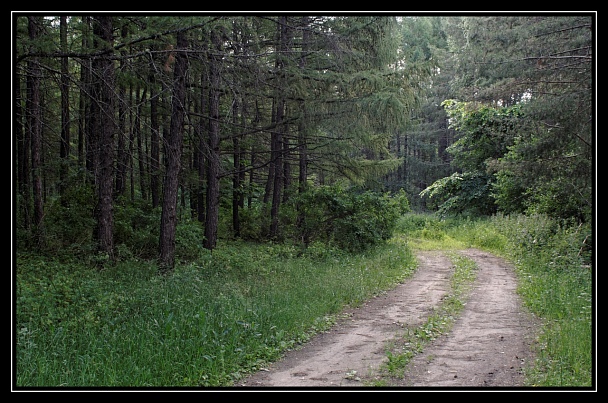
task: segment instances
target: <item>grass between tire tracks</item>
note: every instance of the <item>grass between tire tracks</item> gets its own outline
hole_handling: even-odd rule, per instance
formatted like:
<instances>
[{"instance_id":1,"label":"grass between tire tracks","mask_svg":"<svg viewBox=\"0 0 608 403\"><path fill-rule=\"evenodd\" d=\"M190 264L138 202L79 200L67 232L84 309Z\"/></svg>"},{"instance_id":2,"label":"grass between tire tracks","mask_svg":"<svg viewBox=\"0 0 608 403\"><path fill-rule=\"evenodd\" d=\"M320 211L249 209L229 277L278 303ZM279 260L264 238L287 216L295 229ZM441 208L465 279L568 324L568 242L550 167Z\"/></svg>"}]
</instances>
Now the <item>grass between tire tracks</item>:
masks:
<instances>
[{"instance_id":1,"label":"grass between tire tracks","mask_svg":"<svg viewBox=\"0 0 608 403\"><path fill-rule=\"evenodd\" d=\"M386 353L389 360L382 364L378 375L364 381L365 385L381 387L391 385L391 380L402 379L409 363L415 356L423 352L427 345L442 335L447 333L451 330L454 323L463 309L476 276L478 266L473 260L453 252L447 253L454 266L450 282L450 292L442 298L441 303L434 309L434 313L428 317L426 321L417 327L406 327L402 335L388 344Z\"/></svg>"}]
</instances>

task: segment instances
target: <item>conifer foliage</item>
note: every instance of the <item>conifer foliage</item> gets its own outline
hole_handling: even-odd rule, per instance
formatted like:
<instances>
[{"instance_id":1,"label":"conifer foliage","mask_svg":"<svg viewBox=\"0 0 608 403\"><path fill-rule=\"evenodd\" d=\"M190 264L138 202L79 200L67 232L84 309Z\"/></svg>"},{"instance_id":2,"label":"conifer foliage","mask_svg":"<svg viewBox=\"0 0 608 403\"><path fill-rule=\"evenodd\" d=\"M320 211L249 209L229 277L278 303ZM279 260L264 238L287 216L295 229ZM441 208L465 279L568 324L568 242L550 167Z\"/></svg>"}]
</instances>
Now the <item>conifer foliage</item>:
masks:
<instances>
[{"instance_id":1,"label":"conifer foliage","mask_svg":"<svg viewBox=\"0 0 608 403\"><path fill-rule=\"evenodd\" d=\"M214 250L222 237L280 241L289 237L305 243L316 237L354 239L351 234L370 234L359 225L379 225L379 231L369 239L384 239L381 221L367 220L351 209L352 216L322 223L317 214L330 208L322 202L332 200L343 206L355 201L382 210L384 197L408 197L408 206L451 214L537 213L584 222L591 220L593 202L594 86L595 19L592 14L457 16L330 15L115 15L51 15L15 13L13 17L14 47L14 114L15 225L18 248L83 253L102 265L128 255L156 258L162 271L170 271L183 248ZM322 236L310 231L315 222L330 231Z\"/></svg>"},{"instance_id":2,"label":"conifer foliage","mask_svg":"<svg viewBox=\"0 0 608 403\"><path fill-rule=\"evenodd\" d=\"M92 251L100 264L117 260L116 251L155 255L163 272L173 269L176 250L183 246L179 227L196 226L201 248L215 249L219 237L242 236L259 239L280 239L286 236L285 218L291 198L313 186L366 184L390 172L398 162L387 147L393 131L407 123L409 110L416 104L417 93L409 78L415 66L404 63L399 51L399 25L395 16L195 15L14 15L16 112L15 119L17 187L16 226L20 245L55 251L67 247L80 252ZM295 207L299 222L304 222L304 205ZM60 225L69 215L73 226ZM45 224L55 224L45 233Z\"/></svg>"}]
</instances>

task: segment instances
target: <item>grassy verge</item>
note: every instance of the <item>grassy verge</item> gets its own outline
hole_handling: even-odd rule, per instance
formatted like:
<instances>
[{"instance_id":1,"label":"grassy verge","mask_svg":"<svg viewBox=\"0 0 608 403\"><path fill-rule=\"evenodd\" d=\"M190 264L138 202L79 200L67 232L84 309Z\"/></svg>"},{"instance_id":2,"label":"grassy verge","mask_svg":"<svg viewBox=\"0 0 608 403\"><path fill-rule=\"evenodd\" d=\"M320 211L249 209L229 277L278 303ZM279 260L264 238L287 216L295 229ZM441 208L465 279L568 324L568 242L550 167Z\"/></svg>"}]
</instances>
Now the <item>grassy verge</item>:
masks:
<instances>
[{"instance_id":1,"label":"grassy verge","mask_svg":"<svg viewBox=\"0 0 608 403\"><path fill-rule=\"evenodd\" d=\"M320 245L313 245L301 255L300 249L286 245L264 245L239 242L227 243L193 263L178 267L173 275L165 277L158 276L152 264L134 261L100 272L73 261L62 262L25 255L17 255L15 368L17 387L164 387L229 386L245 374L255 370L309 339L314 333L327 329L346 305L355 306L401 281L414 271L414 259L402 239L396 238L366 254L349 254Z\"/></svg>"}]
</instances>

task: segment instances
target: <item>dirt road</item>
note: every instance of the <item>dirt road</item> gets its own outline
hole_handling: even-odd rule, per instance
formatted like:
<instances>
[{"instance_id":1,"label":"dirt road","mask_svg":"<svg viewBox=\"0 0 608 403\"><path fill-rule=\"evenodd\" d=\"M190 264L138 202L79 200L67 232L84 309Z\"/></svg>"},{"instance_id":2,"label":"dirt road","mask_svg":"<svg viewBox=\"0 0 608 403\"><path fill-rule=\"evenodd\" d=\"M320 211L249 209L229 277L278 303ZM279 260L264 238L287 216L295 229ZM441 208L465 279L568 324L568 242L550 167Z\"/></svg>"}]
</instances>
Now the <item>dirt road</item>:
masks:
<instances>
[{"instance_id":1,"label":"dirt road","mask_svg":"<svg viewBox=\"0 0 608 403\"><path fill-rule=\"evenodd\" d=\"M271 366L239 382L239 386L251 387L294 388L304 389L309 388L373 387L383 363L387 361L386 345L401 335L405 326L410 328L423 324L450 291L450 279L453 272L453 264L443 251L419 252L419 266L414 276L394 289L365 303L362 307L346 312L346 316L330 330L315 337L302 348L288 352L284 358ZM513 267L502 259L476 249L458 251L478 264L477 275L465 306L449 333L432 342L410 361L403 378L390 378L390 388L497 387L523 387L522 369L531 359L531 346L534 330L534 319L521 309L519 298L516 293L516 278Z\"/></svg>"}]
</instances>

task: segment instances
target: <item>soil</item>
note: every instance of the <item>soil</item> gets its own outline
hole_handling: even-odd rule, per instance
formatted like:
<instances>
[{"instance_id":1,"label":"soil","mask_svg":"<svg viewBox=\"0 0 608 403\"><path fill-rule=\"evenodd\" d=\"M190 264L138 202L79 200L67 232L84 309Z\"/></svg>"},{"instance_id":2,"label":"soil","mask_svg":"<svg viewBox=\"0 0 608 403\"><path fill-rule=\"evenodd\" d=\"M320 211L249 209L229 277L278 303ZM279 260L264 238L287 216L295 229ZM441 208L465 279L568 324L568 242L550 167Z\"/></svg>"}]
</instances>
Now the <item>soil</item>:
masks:
<instances>
[{"instance_id":1,"label":"soil","mask_svg":"<svg viewBox=\"0 0 608 403\"><path fill-rule=\"evenodd\" d=\"M392 389L463 388L523 388L523 368L533 361L532 347L537 320L522 308L516 289L516 277L513 266L503 259L477 249L465 249L457 252L476 261L478 270L464 307L448 333L431 342L408 363L403 377L387 376L381 365L387 362L387 346L397 343L407 329L422 325L450 291L450 280L454 266L444 251L420 251L417 256L419 264L415 275L390 291L368 301L358 308L345 311L341 320L329 330L314 337L300 348L287 352L282 359L262 370L238 382L238 386L253 388L296 388L300 389L315 388L369 388L388 387Z\"/></svg>"}]
</instances>

